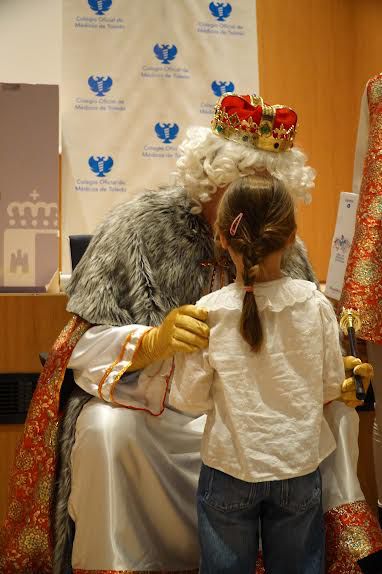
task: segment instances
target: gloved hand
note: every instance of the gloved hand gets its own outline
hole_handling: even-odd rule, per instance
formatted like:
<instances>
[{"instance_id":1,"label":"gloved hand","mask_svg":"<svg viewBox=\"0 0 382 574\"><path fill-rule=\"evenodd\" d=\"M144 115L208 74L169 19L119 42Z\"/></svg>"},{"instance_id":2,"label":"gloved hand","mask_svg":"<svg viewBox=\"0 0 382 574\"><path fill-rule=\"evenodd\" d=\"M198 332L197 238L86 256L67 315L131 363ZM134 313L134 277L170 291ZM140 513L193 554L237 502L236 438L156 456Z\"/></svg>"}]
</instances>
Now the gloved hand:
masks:
<instances>
[{"instance_id":1,"label":"gloved hand","mask_svg":"<svg viewBox=\"0 0 382 574\"><path fill-rule=\"evenodd\" d=\"M346 376L347 377L342 384L342 392L339 400L343 402L350 407L356 407L362 405L363 401L357 400L355 392L355 383L352 375L353 373L361 376L363 385L366 393L374 374L374 371L372 365L368 363L364 363L358 358L351 356L343 357Z\"/></svg>"},{"instance_id":2,"label":"gloved hand","mask_svg":"<svg viewBox=\"0 0 382 574\"><path fill-rule=\"evenodd\" d=\"M165 318L163 322L159 327L155 327L145 333L142 339L141 345L134 355L132 364L128 370L131 371L141 369L154 362L168 358L179 352L191 353L208 346L209 332L209 327L205 322L208 316L208 312L204 309L191 305L186 305L179 308L173 309Z\"/></svg>"}]
</instances>

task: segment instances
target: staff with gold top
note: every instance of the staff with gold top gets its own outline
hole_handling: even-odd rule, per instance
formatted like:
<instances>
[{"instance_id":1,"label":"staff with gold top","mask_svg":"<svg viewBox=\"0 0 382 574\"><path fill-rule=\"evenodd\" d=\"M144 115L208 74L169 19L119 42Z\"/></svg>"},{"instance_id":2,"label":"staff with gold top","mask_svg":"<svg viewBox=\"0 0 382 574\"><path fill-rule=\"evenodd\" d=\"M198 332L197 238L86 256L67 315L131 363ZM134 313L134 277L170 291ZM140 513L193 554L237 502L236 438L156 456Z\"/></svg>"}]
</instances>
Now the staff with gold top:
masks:
<instances>
[{"instance_id":1,"label":"staff with gold top","mask_svg":"<svg viewBox=\"0 0 382 574\"><path fill-rule=\"evenodd\" d=\"M353 357L358 358L356 339L356 332L361 328L361 320L358 312L351 309L347 309L343 308L340 317L340 326L345 335L347 335L349 340L350 352ZM354 379L356 390L356 398L359 400L364 401L366 397L366 393L363 385L361 375L354 373Z\"/></svg>"}]
</instances>

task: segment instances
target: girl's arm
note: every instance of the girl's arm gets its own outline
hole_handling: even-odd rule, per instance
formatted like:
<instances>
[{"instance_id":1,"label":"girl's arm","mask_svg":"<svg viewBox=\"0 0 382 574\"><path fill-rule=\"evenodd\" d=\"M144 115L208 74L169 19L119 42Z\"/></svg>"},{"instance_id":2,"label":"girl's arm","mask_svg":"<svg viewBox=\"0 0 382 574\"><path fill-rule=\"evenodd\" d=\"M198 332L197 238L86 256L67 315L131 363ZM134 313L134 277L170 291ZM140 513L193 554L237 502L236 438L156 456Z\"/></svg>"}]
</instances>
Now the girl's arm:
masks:
<instances>
[{"instance_id":1,"label":"girl's arm","mask_svg":"<svg viewBox=\"0 0 382 574\"><path fill-rule=\"evenodd\" d=\"M180 410L185 411L191 414L198 414L206 412L212 408L213 403L211 395L211 386L213 378L213 370L208 361L208 350L202 350L189 355L178 353L175 357L175 367L169 400L171 405Z\"/></svg>"}]
</instances>

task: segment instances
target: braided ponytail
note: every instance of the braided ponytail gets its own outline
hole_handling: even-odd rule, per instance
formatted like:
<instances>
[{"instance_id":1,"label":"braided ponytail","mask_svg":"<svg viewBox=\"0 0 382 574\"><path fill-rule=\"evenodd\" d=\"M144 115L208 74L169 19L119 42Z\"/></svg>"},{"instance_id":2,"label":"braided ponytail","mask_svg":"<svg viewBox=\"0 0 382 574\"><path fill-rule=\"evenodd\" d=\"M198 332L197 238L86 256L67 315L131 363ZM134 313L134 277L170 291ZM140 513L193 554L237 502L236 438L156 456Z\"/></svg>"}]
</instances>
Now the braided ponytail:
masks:
<instances>
[{"instance_id":1,"label":"braided ponytail","mask_svg":"<svg viewBox=\"0 0 382 574\"><path fill-rule=\"evenodd\" d=\"M256 301L253 291L245 292L241 317L240 324L240 332L244 339L247 341L254 351L258 351L261 347L263 339L263 331ZM245 246L242 252L243 258L243 279L245 287L252 287L254 283L258 268L258 259L249 246Z\"/></svg>"},{"instance_id":2,"label":"braided ponytail","mask_svg":"<svg viewBox=\"0 0 382 574\"><path fill-rule=\"evenodd\" d=\"M263 331L253 288L262 262L266 256L284 248L296 228L293 199L280 181L273 177L267 176L247 176L237 180L231 184L224 195L219 208L216 226L219 232L224 236L232 250L242 256L243 268L243 280L246 291L244 298L240 324L240 331L243 337L247 341L254 351L260 350L263 340ZM240 223L232 230L232 223L241 213Z\"/></svg>"}]
</instances>

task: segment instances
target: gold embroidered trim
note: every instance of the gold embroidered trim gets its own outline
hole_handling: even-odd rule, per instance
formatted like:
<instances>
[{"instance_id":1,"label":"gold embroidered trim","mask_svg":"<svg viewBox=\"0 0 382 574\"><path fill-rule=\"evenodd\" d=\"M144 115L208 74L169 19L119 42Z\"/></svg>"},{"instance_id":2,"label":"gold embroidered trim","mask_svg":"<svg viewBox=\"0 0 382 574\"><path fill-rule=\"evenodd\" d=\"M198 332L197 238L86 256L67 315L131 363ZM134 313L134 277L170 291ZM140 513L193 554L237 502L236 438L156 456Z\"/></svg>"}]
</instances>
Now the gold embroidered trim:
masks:
<instances>
[{"instance_id":1,"label":"gold embroidered trim","mask_svg":"<svg viewBox=\"0 0 382 574\"><path fill-rule=\"evenodd\" d=\"M99 398L104 400L104 398L102 394L102 388L105 382L109 375L117 364L121 361L125 352L127 344L130 342L132 336L131 332L126 338L124 343L122 346L120 353L118 357L106 371L100 382L98 386L98 394ZM114 384L114 383L113 383L112 388L113 390ZM131 362L130 363L128 366L130 366ZM111 392L110 395L111 397Z\"/></svg>"}]
</instances>

